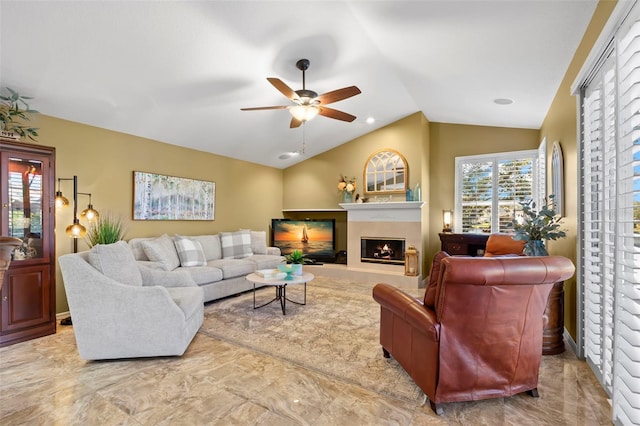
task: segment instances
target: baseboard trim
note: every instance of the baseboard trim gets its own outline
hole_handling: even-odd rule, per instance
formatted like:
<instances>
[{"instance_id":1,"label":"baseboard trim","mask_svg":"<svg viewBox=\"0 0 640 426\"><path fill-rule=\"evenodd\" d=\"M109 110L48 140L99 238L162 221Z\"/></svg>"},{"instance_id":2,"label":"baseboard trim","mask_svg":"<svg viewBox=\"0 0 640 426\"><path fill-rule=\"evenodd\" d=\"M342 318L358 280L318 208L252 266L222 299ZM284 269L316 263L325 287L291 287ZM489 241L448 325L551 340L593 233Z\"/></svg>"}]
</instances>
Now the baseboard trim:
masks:
<instances>
[{"instance_id":1,"label":"baseboard trim","mask_svg":"<svg viewBox=\"0 0 640 426\"><path fill-rule=\"evenodd\" d=\"M571 348L574 353L580 359L584 359L583 355L582 353L578 351L578 347L575 341L569 333L565 327L563 335L566 342Z\"/></svg>"},{"instance_id":2,"label":"baseboard trim","mask_svg":"<svg viewBox=\"0 0 640 426\"><path fill-rule=\"evenodd\" d=\"M56 320L59 321L63 319L65 319L71 316L69 311L67 311L65 312L57 313L56 316Z\"/></svg>"}]
</instances>

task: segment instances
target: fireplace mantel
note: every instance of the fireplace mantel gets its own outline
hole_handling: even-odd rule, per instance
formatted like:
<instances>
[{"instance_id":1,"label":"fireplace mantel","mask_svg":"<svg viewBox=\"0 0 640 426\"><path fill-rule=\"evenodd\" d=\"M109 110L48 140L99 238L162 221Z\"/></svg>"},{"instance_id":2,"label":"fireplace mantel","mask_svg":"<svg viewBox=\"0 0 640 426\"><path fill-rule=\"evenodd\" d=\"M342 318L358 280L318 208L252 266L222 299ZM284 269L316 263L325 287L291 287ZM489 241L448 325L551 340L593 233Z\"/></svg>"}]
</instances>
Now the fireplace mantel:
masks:
<instances>
[{"instance_id":1,"label":"fireplace mantel","mask_svg":"<svg viewBox=\"0 0 640 426\"><path fill-rule=\"evenodd\" d=\"M382 202L360 203L343 203L339 206L348 211L348 222L366 222L370 221L381 222L421 222L421 210L425 203L422 201L409 201L407 202Z\"/></svg>"}]
</instances>

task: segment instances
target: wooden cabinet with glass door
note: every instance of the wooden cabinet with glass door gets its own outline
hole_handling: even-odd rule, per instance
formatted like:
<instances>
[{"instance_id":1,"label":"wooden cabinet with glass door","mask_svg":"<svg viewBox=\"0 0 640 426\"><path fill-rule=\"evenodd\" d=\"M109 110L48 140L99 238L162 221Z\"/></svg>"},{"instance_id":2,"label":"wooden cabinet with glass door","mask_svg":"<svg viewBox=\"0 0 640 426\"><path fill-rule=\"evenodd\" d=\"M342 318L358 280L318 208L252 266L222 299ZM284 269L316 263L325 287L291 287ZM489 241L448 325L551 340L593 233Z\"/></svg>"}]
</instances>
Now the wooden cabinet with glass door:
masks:
<instances>
[{"instance_id":1,"label":"wooden cabinet with glass door","mask_svg":"<svg viewBox=\"0 0 640 426\"><path fill-rule=\"evenodd\" d=\"M55 333L56 329L55 304L55 264L54 211L55 149L39 145L0 140L0 177L1 197L0 234L21 239L23 244L14 250L9 268L5 275L0 293L0 347Z\"/></svg>"}]
</instances>

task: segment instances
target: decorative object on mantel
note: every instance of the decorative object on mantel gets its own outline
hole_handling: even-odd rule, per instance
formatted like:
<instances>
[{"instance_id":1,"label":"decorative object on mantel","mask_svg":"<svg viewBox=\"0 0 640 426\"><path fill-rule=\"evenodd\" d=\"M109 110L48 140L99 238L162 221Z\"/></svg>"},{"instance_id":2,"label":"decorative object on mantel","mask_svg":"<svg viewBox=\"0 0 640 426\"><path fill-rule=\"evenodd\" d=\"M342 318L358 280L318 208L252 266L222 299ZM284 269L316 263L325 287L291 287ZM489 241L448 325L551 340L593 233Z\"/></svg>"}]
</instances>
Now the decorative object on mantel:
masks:
<instances>
[{"instance_id":1,"label":"decorative object on mantel","mask_svg":"<svg viewBox=\"0 0 640 426\"><path fill-rule=\"evenodd\" d=\"M27 137L35 142L38 135L37 128L30 127L24 123L30 120L31 115L39 112L31 109L26 101L33 98L22 96L17 92L7 87L6 89L9 93L6 95L0 94L0 138L19 141L23 137Z\"/></svg>"},{"instance_id":2,"label":"decorative object on mantel","mask_svg":"<svg viewBox=\"0 0 640 426\"><path fill-rule=\"evenodd\" d=\"M341 192L342 196L342 203L349 203L353 202L353 194L356 188L356 178L354 177L349 178L345 175L340 175L340 179L337 188Z\"/></svg>"},{"instance_id":3,"label":"decorative object on mantel","mask_svg":"<svg viewBox=\"0 0 640 426\"><path fill-rule=\"evenodd\" d=\"M417 276L419 273L418 256L418 252L414 245L410 245L405 251L405 276Z\"/></svg>"},{"instance_id":4,"label":"decorative object on mantel","mask_svg":"<svg viewBox=\"0 0 640 426\"><path fill-rule=\"evenodd\" d=\"M543 240L554 240L566 237L565 231L559 229L561 222L561 217L555 213L554 195L549 195L549 197L544 199L544 205L538 210L536 210L536 203L532 199L521 202L523 217L518 217L513 221L515 232L514 240L525 240L526 242L524 253L529 256L547 256L548 254Z\"/></svg>"},{"instance_id":5,"label":"decorative object on mantel","mask_svg":"<svg viewBox=\"0 0 640 426\"><path fill-rule=\"evenodd\" d=\"M452 219L453 215L452 210L448 209L444 209L446 210L443 210L443 228L442 232L447 233L453 232L452 231Z\"/></svg>"},{"instance_id":6,"label":"decorative object on mantel","mask_svg":"<svg viewBox=\"0 0 640 426\"><path fill-rule=\"evenodd\" d=\"M1 291L5 272L8 270L11 260L11 256L14 249L21 246L23 242L18 238L7 236L0 236L0 289Z\"/></svg>"},{"instance_id":7,"label":"decorative object on mantel","mask_svg":"<svg viewBox=\"0 0 640 426\"><path fill-rule=\"evenodd\" d=\"M412 197L412 201L421 201L421 189L419 181L418 184L417 182L413 191Z\"/></svg>"},{"instance_id":8,"label":"decorative object on mantel","mask_svg":"<svg viewBox=\"0 0 640 426\"><path fill-rule=\"evenodd\" d=\"M385 148L374 152L366 161L364 167L364 188L365 194L404 194L408 188L408 163L401 153L393 149ZM406 201L414 201L413 196L411 200L407 199Z\"/></svg>"}]
</instances>

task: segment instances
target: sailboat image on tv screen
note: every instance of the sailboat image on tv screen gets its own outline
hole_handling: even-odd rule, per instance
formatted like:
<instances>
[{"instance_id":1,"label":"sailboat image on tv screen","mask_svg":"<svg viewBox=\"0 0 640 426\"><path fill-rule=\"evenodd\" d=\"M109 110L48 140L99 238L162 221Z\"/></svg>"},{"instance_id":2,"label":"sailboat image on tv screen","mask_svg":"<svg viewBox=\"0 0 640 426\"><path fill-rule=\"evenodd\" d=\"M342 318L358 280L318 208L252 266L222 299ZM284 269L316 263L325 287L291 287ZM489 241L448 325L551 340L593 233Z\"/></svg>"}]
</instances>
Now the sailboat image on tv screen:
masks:
<instances>
[{"instance_id":1,"label":"sailboat image on tv screen","mask_svg":"<svg viewBox=\"0 0 640 426\"><path fill-rule=\"evenodd\" d=\"M307 232L307 228L308 227L304 226L302 232L302 236L301 240L303 243L307 243L309 240Z\"/></svg>"}]
</instances>

